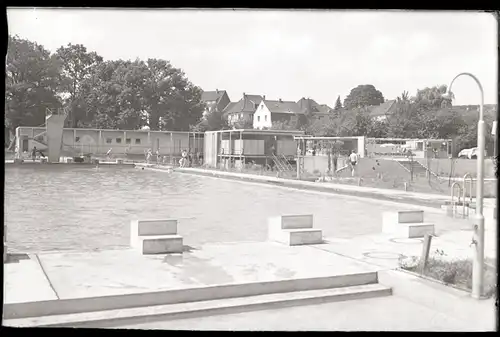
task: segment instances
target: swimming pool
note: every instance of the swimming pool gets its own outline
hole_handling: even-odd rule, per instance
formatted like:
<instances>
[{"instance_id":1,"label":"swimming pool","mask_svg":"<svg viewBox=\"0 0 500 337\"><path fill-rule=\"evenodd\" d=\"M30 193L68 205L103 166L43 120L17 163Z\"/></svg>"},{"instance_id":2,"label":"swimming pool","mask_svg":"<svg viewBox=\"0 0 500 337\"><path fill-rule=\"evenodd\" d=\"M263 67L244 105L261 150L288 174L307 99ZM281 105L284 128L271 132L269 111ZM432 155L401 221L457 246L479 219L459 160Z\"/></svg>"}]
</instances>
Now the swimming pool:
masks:
<instances>
[{"instance_id":1,"label":"swimming pool","mask_svg":"<svg viewBox=\"0 0 500 337\"><path fill-rule=\"evenodd\" d=\"M55 250L81 250L104 249L129 246L129 221L137 218L146 219L179 218L179 233L184 236L184 243L191 246L207 242L262 241L267 239L267 217L285 214L314 214L315 226L322 229L325 236L332 236L345 238L363 234L372 234L381 232L383 211L393 210L396 204L391 202L306 191L176 173L171 174L118 166L101 167L98 171L93 166L64 165L5 165L5 220L8 230L9 249L24 252L35 252ZM450 220L443 215L426 213L426 221ZM398 208L407 209L421 208L417 206L403 205Z\"/></svg>"}]
</instances>

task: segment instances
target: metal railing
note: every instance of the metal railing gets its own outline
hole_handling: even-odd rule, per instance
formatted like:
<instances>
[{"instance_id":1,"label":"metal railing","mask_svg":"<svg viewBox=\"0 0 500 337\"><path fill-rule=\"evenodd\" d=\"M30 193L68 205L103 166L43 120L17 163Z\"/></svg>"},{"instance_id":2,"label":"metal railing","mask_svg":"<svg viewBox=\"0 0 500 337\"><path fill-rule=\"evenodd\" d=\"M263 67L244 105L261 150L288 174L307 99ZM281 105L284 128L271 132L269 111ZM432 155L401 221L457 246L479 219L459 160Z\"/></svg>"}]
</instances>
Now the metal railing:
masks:
<instances>
[{"instance_id":1,"label":"metal railing","mask_svg":"<svg viewBox=\"0 0 500 337\"><path fill-rule=\"evenodd\" d=\"M463 215L468 217L469 215L469 210L471 206L472 202L472 195L473 181L472 176L470 173L466 173L463 178ZM469 198L470 202L469 203L469 207L467 207L467 214L466 212L466 208L467 188L467 180L469 183Z\"/></svg>"},{"instance_id":2,"label":"metal railing","mask_svg":"<svg viewBox=\"0 0 500 337\"><path fill-rule=\"evenodd\" d=\"M462 193L462 188L459 182L454 182L451 187L451 204L453 217L455 214L456 208L460 203L460 196ZM458 199L456 203L454 200L455 200L455 187L458 187L458 196L457 194Z\"/></svg>"}]
</instances>

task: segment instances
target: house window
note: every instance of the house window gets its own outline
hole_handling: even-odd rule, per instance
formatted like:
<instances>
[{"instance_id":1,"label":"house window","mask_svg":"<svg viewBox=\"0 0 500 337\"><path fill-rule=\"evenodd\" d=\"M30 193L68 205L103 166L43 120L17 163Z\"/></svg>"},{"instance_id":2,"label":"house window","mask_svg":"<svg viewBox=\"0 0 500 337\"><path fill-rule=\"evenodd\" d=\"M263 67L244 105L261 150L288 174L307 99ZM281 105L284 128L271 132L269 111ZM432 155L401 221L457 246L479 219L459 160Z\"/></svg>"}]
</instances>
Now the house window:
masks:
<instances>
[{"instance_id":1,"label":"house window","mask_svg":"<svg viewBox=\"0 0 500 337\"><path fill-rule=\"evenodd\" d=\"M141 139L135 139L135 144L141 144Z\"/></svg>"},{"instance_id":2,"label":"house window","mask_svg":"<svg viewBox=\"0 0 500 337\"><path fill-rule=\"evenodd\" d=\"M80 138L81 137L76 136L75 138L75 142L79 142Z\"/></svg>"},{"instance_id":3,"label":"house window","mask_svg":"<svg viewBox=\"0 0 500 337\"><path fill-rule=\"evenodd\" d=\"M260 116L257 116L257 121L260 122Z\"/></svg>"},{"instance_id":4,"label":"house window","mask_svg":"<svg viewBox=\"0 0 500 337\"><path fill-rule=\"evenodd\" d=\"M265 117L265 121L267 121L267 115L263 116Z\"/></svg>"},{"instance_id":5,"label":"house window","mask_svg":"<svg viewBox=\"0 0 500 337\"><path fill-rule=\"evenodd\" d=\"M263 107L265 106L261 105L261 109L263 109Z\"/></svg>"},{"instance_id":6,"label":"house window","mask_svg":"<svg viewBox=\"0 0 500 337\"><path fill-rule=\"evenodd\" d=\"M131 139L129 138L126 139L126 144L131 144Z\"/></svg>"},{"instance_id":7,"label":"house window","mask_svg":"<svg viewBox=\"0 0 500 337\"><path fill-rule=\"evenodd\" d=\"M112 139L110 138L106 138L106 143L111 144L112 143Z\"/></svg>"},{"instance_id":8,"label":"house window","mask_svg":"<svg viewBox=\"0 0 500 337\"><path fill-rule=\"evenodd\" d=\"M121 143L121 138L116 138L116 142L117 144Z\"/></svg>"}]
</instances>

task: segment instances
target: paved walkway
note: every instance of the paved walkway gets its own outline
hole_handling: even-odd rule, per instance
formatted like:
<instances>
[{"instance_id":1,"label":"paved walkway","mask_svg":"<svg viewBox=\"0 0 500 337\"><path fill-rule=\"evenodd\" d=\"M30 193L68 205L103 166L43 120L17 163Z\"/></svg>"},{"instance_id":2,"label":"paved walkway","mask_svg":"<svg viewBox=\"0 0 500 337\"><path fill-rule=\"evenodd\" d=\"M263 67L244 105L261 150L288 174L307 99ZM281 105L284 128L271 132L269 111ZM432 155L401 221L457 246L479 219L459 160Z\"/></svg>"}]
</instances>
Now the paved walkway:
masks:
<instances>
[{"instance_id":1,"label":"paved walkway","mask_svg":"<svg viewBox=\"0 0 500 337\"><path fill-rule=\"evenodd\" d=\"M496 331L496 313L494 300L478 301L459 291L400 272L388 271L379 273L379 282L393 287L393 296L383 297L287 308L275 308L268 310L249 312L219 316L206 317L120 326L121 329L161 329L184 330L265 331L458 331L462 332L477 331Z\"/></svg>"},{"instance_id":2,"label":"paved walkway","mask_svg":"<svg viewBox=\"0 0 500 337\"><path fill-rule=\"evenodd\" d=\"M380 198L388 200L413 203L435 207L439 207L450 201L450 196L446 195L430 194L403 191L388 189L375 188L331 183L321 183L302 181L250 174L201 169L195 168L175 168L176 172L215 176L229 178L245 179L268 183L280 183L286 186L298 188L306 188L331 192L335 193L361 196L375 198ZM496 198L487 198L483 200L486 207L494 207L496 204ZM166 168L160 167L155 167L161 170Z\"/></svg>"},{"instance_id":3,"label":"paved walkway","mask_svg":"<svg viewBox=\"0 0 500 337\"><path fill-rule=\"evenodd\" d=\"M376 271L382 268L306 246L292 247L270 242L239 242L229 243L205 244L181 255L142 255L138 252L130 249L120 249L95 252L47 253L33 255L31 259L15 264L6 264L6 278L8 285L7 303L19 303L27 300L41 289L53 288L58 298L63 299L138 293L192 288L216 285L271 281L330 276ZM54 292L44 291L36 295L33 300L53 300ZM30 273L24 278L17 277L23 269ZM154 277L145 277L145 275L154 275ZM37 268L37 258L40 262Z\"/></svg>"}]
</instances>

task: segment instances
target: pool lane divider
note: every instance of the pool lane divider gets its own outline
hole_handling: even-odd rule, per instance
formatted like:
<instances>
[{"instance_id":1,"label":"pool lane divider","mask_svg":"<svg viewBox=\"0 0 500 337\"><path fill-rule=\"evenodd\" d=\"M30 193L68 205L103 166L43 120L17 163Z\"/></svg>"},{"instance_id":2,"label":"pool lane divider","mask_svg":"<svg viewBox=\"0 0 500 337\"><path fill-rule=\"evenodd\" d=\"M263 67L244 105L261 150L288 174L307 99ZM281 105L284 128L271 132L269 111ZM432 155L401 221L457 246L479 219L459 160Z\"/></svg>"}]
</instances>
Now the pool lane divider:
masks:
<instances>
[{"instance_id":1,"label":"pool lane divider","mask_svg":"<svg viewBox=\"0 0 500 337\"><path fill-rule=\"evenodd\" d=\"M168 166L159 166L152 164L140 164L136 163L135 167L154 171L165 172L176 172L229 180L241 180L276 186L276 185L301 190L309 190L340 195L347 195L372 199L378 199L395 202L435 208L440 210L442 201L438 200L433 200L422 198L414 198L410 196L401 196L400 194L392 196L387 194L368 191L363 187L356 186L356 189L338 188L330 186L322 186L318 183L296 180L249 174L192 168L183 168ZM442 199L447 199L444 195Z\"/></svg>"}]
</instances>

